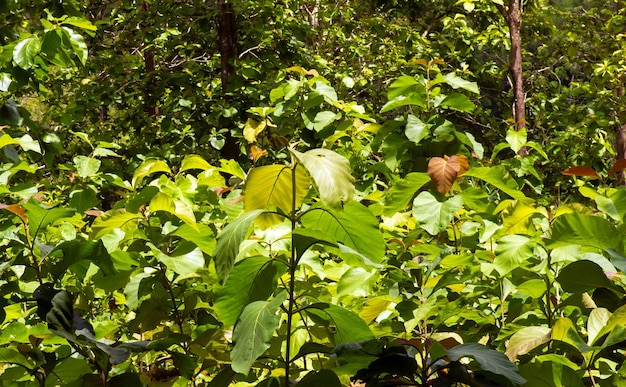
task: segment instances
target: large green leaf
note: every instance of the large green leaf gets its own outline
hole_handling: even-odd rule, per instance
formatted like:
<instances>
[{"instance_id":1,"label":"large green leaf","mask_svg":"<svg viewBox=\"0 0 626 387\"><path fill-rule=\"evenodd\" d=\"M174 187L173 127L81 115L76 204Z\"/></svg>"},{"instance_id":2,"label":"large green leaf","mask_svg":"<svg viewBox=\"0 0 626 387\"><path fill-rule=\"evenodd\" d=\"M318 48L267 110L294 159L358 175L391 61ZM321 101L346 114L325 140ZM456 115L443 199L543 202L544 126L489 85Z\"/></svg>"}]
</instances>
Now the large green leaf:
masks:
<instances>
[{"instance_id":1,"label":"large green leaf","mask_svg":"<svg viewBox=\"0 0 626 387\"><path fill-rule=\"evenodd\" d=\"M233 266L241 244L245 238L251 223L264 211L260 210L253 210L242 214L226 226L218 235L214 253L214 260L218 276L221 281L226 281Z\"/></svg>"},{"instance_id":2,"label":"large green leaf","mask_svg":"<svg viewBox=\"0 0 626 387\"><path fill-rule=\"evenodd\" d=\"M274 332L278 327L280 323L280 314L276 312L280 311L280 305L286 300L287 296L286 292L283 292L270 301L256 301L249 304L245 307L234 328L233 333L233 337L234 347L231 353L232 369L236 372L247 375L254 361L268 349Z\"/></svg>"},{"instance_id":3,"label":"large green leaf","mask_svg":"<svg viewBox=\"0 0 626 387\"><path fill-rule=\"evenodd\" d=\"M438 201L429 191L422 192L414 199L413 204L412 214L420 223L420 227L432 235L436 235L443 231L448 227L456 212L462 208L464 199L460 196L454 196L442 202Z\"/></svg>"},{"instance_id":4,"label":"large green leaf","mask_svg":"<svg viewBox=\"0 0 626 387\"><path fill-rule=\"evenodd\" d=\"M564 291L572 293L583 292L602 287L609 288L613 285L600 266L597 264L588 260L582 260L580 261L572 262L562 269L556 280L561 286Z\"/></svg>"},{"instance_id":5,"label":"large green leaf","mask_svg":"<svg viewBox=\"0 0 626 387\"><path fill-rule=\"evenodd\" d=\"M213 255L216 242L213 231L209 226L202 224L197 224L195 228L187 224L182 224L172 235L178 236L188 241L195 243L200 249L204 253L208 255Z\"/></svg>"},{"instance_id":6,"label":"large green leaf","mask_svg":"<svg viewBox=\"0 0 626 387\"><path fill-rule=\"evenodd\" d=\"M496 249L496 256L494 263L496 269L500 275L504 276L516 268L525 266L528 259L533 256L534 249L536 242L527 236L519 235L506 235L499 240Z\"/></svg>"},{"instance_id":7,"label":"large green leaf","mask_svg":"<svg viewBox=\"0 0 626 387\"><path fill-rule=\"evenodd\" d=\"M458 76L453 72L443 75L443 78L448 85L455 89L459 89L460 88L471 92L479 95L479 90L477 82L471 82L464 79Z\"/></svg>"},{"instance_id":8,"label":"large green leaf","mask_svg":"<svg viewBox=\"0 0 626 387\"><path fill-rule=\"evenodd\" d=\"M474 167L465 172L463 176L470 177L475 177L488 183L510 196L516 199L528 202L529 200L520 190L515 180L510 175L504 166L497 166L495 167Z\"/></svg>"},{"instance_id":9,"label":"large green leaf","mask_svg":"<svg viewBox=\"0 0 626 387\"><path fill-rule=\"evenodd\" d=\"M405 211L407 207L411 202L419 189L429 182L431 179L427 173L411 172L406 175L404 179L398 180L387 192L384 199L384 203L383 214L386 216L391 216L398 212Z\"/></svg>"},{"instance_id":10,"label":"large green leaf","mask_svg":"<svg viewBox=\"0 0 626 387\"><path fill-rule=\"evenodd\" d=\"M277 276L282 275L285 270L285 266L270 260L266 257L259 256L247 258L236 263L224 285L217 289L214 303L214 307L221 322L227 327L234 325L238 317L246 305L255 301L264 301L271 295L276 288L277 284Z\"/></svg>"},{"instance_id":11,"label":"large green leaf","mask_svg":"<svg viewBox=\"0 0 626 387\"><path fill-rule=\"evenodd\" d=\"M605 347L616 344L619 342L626 340L626 305L623 305L614 311L605 324L595 337L596 342L608 333L610 335L603 341L603 347Z\"/></svg>"},{"instance_id":12,"label":"large green leaf","mask_svg":"<svg viewBox=\"0 0 626 387\"><path fill-rule=\"evenodd\" d=\"M74 215L75 211L67 208L56 207L50 208L44 208L41 203L33 199L32 199L22 205L26 209L25 214L28 221L29 230L31 237L37 236L40 231L45 229L49 225L54 223L54 222L69 218Z\"/></svg>"},{"instance_id":13,"label":"large green leaf","mask_svg":"<svg viewBox=\"0 0 626 387\"><path fill-rule=\"evenodd\" d=\"M471 357L475 359L483 370L491 372L505 377L514 383L519 384L527 383L525 379L519 375L517 366L513 363L503 354L495 350L486 347L477 343L467 343L459 345L447 350L448 357L453 361L457 361L465 357Z\"/></svg>"},{"instance_id":14,"label":"large green leaf","mask_svg":"<svg viewBox=\"0 0 626 387\"><path fill-rule=\"evenodd\" d=\"M303 153L293 150L291 150L298 160L306 169L312 178L318 190L321 199L323 203L332 208L340 208L343 203L349 201L353 198L355 190L351 173L350 163L348 159L329 149L313 149Z\"/></svg>"},{"instance_id":15,"label":"large green leaf","mask_svg":"<svg viewBox=\"0 0 626 387\"><path fill-rule=\"evenodd\" d=\"M385 253L385 244L382 234L378 228L378 221L368 208L357 202L350 202L345 205L343 211L328 209L320 206L316 206L307 211L301 218L302 224L307 228L321 230L334 237L336 241L349 247L355 250L375 263L380 263Z\"/></svg>"},{"instance_id":16,"label":"large green leaf","mask_svg":"<svg viewBox=\"0 0 626 387\"><path fill-rule=\"evenodd\" d=\"M552 228L551 247L557 247L572 244L595 247L603 250L616 249L621 246L621 239L617 230L610 222L605 219L598 216L576 213L567 213L556 218L552 224Z\"/></svg>"},{"instance_id":17,"label":"large green leaf","mask_svg":"<svg viewBox=\"0 0 626 387\"><path fill-rule=\"evenodd\" d=\"M13 59L15 63L18 66L23 69L26 70L30 69L34 64L35 58L40 51L41 47L41 42L37 37L31 36L20 41L16 44L13 50Z\"/></svg>"},{"instance_id":18,"label":"large green leaf","mask_svg":"<svg viewBox=\"0 0 626 387\"><path fill-rule=\"evenodd\" d=\"M451 93L441 102L440 106L446 108L460 111L469 113L473 112L475 106L469 99L466 95L459 93Z\"/></svg>"},{"instance_id":19,"label":"large green leaf","mask_svg":"<svg viewBox=\"0 0 626 387\"><path fill-rule=\"evenodd\" d=\"M387 96L388 100L392 100L402 95L419 90L424 90L425 95L425 90L423 85L419 82L417 78L408 75L404 75L392 82L388 89Z\"/></svg>"},{"instance_id":20,"label":"large green leaf","mask_svg":"<svg viewBox=\"0 0 626 387\"><path fill-rule=\"evenodd\" d=\"M245 211L257 210L262 210L277 206L284 214L289 214L298 209L309 190L310 180L302 167L297 166L295 170L295 183L294 180L293 171L290 167L282 165L269 165L251 169L246 180L246 186L244 192L244 207ZM262 214L256 219L255 223L261 227L265 228L282 221L284 218L278 215L272 214ZM291 207L295 205L295 209Z\"/></svg>"},{"instance_id":21,"label":"large green leaf","mask_svg":"<svg viewBox=\"0 0 626 387\"><path fill-rule=\"evenodd\" d=\"M303 310L308 314L326 320L335 328L334 341L334 345L338 345L344 343L366 341L374 338L374 335L368 326L358 315L351 311L336 305L324 303L314 303Z\"/></svg>"}]
</instances>

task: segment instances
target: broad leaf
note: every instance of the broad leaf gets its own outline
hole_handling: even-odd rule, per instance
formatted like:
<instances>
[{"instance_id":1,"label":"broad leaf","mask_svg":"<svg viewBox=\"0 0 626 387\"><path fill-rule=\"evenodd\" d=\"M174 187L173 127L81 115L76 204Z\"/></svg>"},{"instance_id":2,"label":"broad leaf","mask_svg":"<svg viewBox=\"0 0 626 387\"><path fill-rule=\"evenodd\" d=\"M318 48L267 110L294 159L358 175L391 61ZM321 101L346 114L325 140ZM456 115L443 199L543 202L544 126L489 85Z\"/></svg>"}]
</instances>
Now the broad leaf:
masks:
<instances>
[{"instance_id":1,"label":"broad leaf","mask_svg":"<svg viewBox=\"0 0 626 387\"><path fill-rule=\"evenodd\" d=\"M31 36L20 41L16 44L13 50L13 59L15 63L18 66L23 69L26 70L30 69L34 64L35 58L40 51L41 47L41 42L37 37Z\"/></svg>"},{"instance_id":2,"label":"broad leaf","mask_svg":"<svg viewBox=\"0 0 626 387\"><path fill-rule=\"evenodd\" d=\"M310 209L301 217L302 224L306 228L321 230L326 234L332 235L335 241L345 245L357 251L375 263L380 263L385 253L385 245L383 237L378 228L378 221L368 208L357 202L351 202L345 205L343 211L336 211L317 206Z\"/></svg>"},{"instance_id":3,"label":"broad leaf","mask_svg":"<svg viewBox=\"0 0 626 387\"><path fill-rule=\"evenodd\" d=\"M405 130L405 134L408 139L416 144L419 144L421 140L425 138L430 135L430 130L431 124L426 124L414 115L410 114L407 117L407 122Z\"/></svg>"},{"instance_id":4,"label":"broad leaf","mask_svg":"<svg viewBox=\"0 0 626 387\"><path fill-rule=\"evenodd\" d=\"M343 343L358 342L373 339L374 336L367 324L355 313L336 305L324 303L316 303L305 308L304 312L310 315L316 316L328 321L335 329L334 340L334 345L338 345Z\"/></svg>"},{"instance_id":5,"label":"broad leaf","mask_svg":"<svg viewBox=\"0 0 626 387\"><path fill-rule=\"evenodd\" d=\"M486 347L477 343L467 343L459 345L447 350L448 357L453 361L458 361L462 358L467 357L471 357L475 359L483 370L491 372L505 377L514 383L519 384L523 384L527 381L518 374L518 367L513 363L503 354L495 350Z\"/></svg>"},{"instance_id":6,"label":"broad leaf","mask_svg":"<svg viewBox=\"0 0 626 387\"><path fill-rule=\"evenodd\" d=\"M101 164L101 161L92 157L82 156L75 156L73 160L76 167L77 173L81 178L85 178L96 174L100 168Z\"/></svg>"},{"instance_id":7,"label":"broad leaf","mask_svg":"<svg viewBox=\"0 0 626 387\"><path fill-rule=\"evenodd\" d=\"M589 345L593 345L598 335L606 325L612 315L610 311L605 308L595 308L590 311L589 317L587 321L587 332L588 338L587 342Z\"/></svg>"},{"instance_id":8,"label":"broad leaf","mask_svg":"<svg viewBox=\"0 0 626 387\"><path fill-rule=\"evenodd\" d=\"M109 232L115 229L129 230L131 228L136 228L138 221L143 218L141 214L127 212L120 210L111 210L96 218L91 228L92 229L91 238L96 239L100 238Z\"/></svg>"},{"instance_id":9,"label":"broad leaf","mask_svg":"<svg viewBox=\"0 0 626 387\"><path fill-rule=\"evenodd\" d=\"M470 101L466 95L459 93L451 93L441 102L439 106L446 108L460 111L470 113L475 109L474 103Z\"/></svg>"},{"instance_id":10,"label":"broad leaf","mask_svg":"<svg viewBox=\"0 0 626 387\"><path fill-rule=\"evenodd\" d=\"M131 186L135 189L137 189L138 185L144 177L154 173L162 172L170 174L171 172L170 168L164 161L158 160L146 160L136 169L133 175Z\"/></svg>"},{"instance_id":11,"label":"broad leaf","mask_svg":"<svg viewBox=\"0 0 626 387\"><path fill-rule=\"evenodd\" d=\"M416 90L423 90L424 86L414 77L406 75L404 75L392 82L388 89L387 97L390 101L400 96ZM425 95L425 89L424 92Z\"/></svg>"},{"instance_id":12,"label":"broad leaf","mask_svg":"<svg viewBox=\"0 0 626 387\"><path fill-rule=\"evenodd\" d=\"M534 358L532 363L528 363L520 365L520 375L527 379L527 386L540 387L560 387L564 386L573 387L584 387L583 378L583 372L578 365L572 362L563 355L547 354L549 355L541 355Z\"/></svg>"},{"instance_id":13,"label":"broad leaf","mask_svg":"<svg viewBox=\"0 0 626 387\"><path fill-rule=\"evenodd\" d=\"M626 159L617 159L614 164L611 168L608 173L608 176L610 176L615 173L623 170L626 169Z\"/></svg>"},{"instance_id":14,"label":"broad leaf","mask_svg":"<svg viewBox=\"0 0 626 387\"><path fill-rule=\"evenodd\" d=\"M398 212L405 211L407 207L413 200L418 190L431 180L430 176L426 173L411 172L406 175L404 179L398 180L387 192L384 199L384 205L383 214L386 216L391 216Z\"/></svg>"},{"instance_id":15,"label":"broad leaf","mask_svg":"<svg viewBox=\"0 0 626 387\"><path fill-rule=\"evenodd\" d=\"M532 239L526 236L520 235L506 235L499 240L496 250L496 256L494 263L496 269L500 275L504 276L517 268L526 266L527 260L534 255L534 249L536 242Z\"/></svg>"},{"instance_id":16,"label":"broad leaf","mask_svg":"<svg viewBox=\"0 0 626 387\"><path fill-rule=\"evenodd\" d=\"M591 349L580 336L574 323L568 318L559 318L554 324L552 330L552 340L561 341L570 345L577 349L582 354L587 352Z\"/></svg>"},{"instance_id":17,"label":"broad leaf","mask_svg":"<svg viewBox=\"0 0 626 387\"><path fill-rule=\"evenodd\" d=\"M461 196L454 196L443 202L438 201L429 191L422 192L414 199L413 204L412 214L420 223L420 227L432 235L436 235L445 230L452 220L456 212L462 208L463 204L463 200Z\"/></svg>"},{"instance_id":18,"label":"broad leaf","mask_svg":"<svg viewBox=\"0 0 626 387\"><path fill-rule=\"evenodd\" d=\"M158 250L154 251L156 259L163 264L169 269L175 273L183 276L187 276L194 273L205 265L205 259L200 249L190 242L182 242L169 256Z\"/></svg>"},{"instance_id":19,"label":"broad leaf","mask_svg":"<svg viewBox=\"0 0 626 387\"><path fill-rule=\"evenodd\" d=\"M251 223L264 211L260 210L254 210L241 215L228 224L219 234L214 252L214 260L218 277L222 282L227 279L233 266L241 244L245 238Z\"/></svg>"},{"instance_id":20,"label":"broad leaf","mask_svg":"<svg viewBox=\"0 0 626 387\"><path fill-rule=\"evenodd\" d=\"M479 90L477 82L471 82L464 79L458 76L453 72L443 75L443 78L448 85L455 89L459 89L460 88L471 92L479 95Z\"/></svg>"},{"instance_id":21,"label":"broad leaf","mask_svg":"<svg viewBox=\"0 0 626 387\"><path fill-rule=\"evenodd\" d=\"M306 169L312 178L318 190L321 199L323 203L332 208L340 208L343 203L350 201L353 197L355 190L349 160L343 156L333 151L326 149L313 149L304 153L292 150L292 152L298 160Z\"/></svg>"},{"instance_id":22,"label":"broad leaf","mask_svg":"<svg viewBox=\"0 0 626 387\"><path fill-rule=\"evenodd\" d=\"M529 200L520 190L515 180L510 175L504 166L499 166L495 167L474 167L468 170L463 176L474 177L484 181L492 185L508 195L518 200L529 201Z\"/></svg>"},{"instance_id":23,"label":"broad leaf","mask_svg":"<svg viewBox=\"0 0 626 387\"><path fill-rule=\"evenodd\" d=\"M621 241L617 229L607 220L598 216L576 213L567 213L556 218L552 224L552 228L551 247L555 247L573 244L577 244L585 246L589 246L604 250L615 249L621 246Z\"/></svg>"},{"instance_id":24,"label":"broad leaf","mask_svg":"<svg viewBox=\"0 0 626 387\"><path fill-rule=\"evenodd\" d=\"M246 306L238 320L233 332L233 337L234 347L231 353L232 369L236 372L247 375L252 365L256 360L260 356L269 348L271 339L275 330L279 327L280 321L280 305L285 301L287 296L286 292L283 292L271 301L256 301L251 303Z\"/></svg>"},{"instance_id":25,"label":"broad leaf","mask_svg":"<svg viewBox=\"0 0 626 387\"><path fill-rule=\"evenodd\" d=\"M603 345L604 347L615 344L620 341L626 340L626 337L624 337L624 328L626 328L626 305L623 305L614 311L600 331L597 334L594 339L596 342L604 336L604 335L609 334L609 337L604 341ZM610 336L615 334L617 332L622 340L618 340Z\"/></svg>"},{"instance_id":26,"label":"broad leaf","mask_svg":"<svg viewBox=\"0 0 626 387\"><path fill-rule=\"evenodd\" d=\"M198 155L191 154L185 156L181 164L180 172L186 171L192 169L199 169L204 170L217 169L209 164L205 159Z\"/></svg>"},{"instance_id":27,"label":"broad leaf","mask_svg":"<svg viewBox=\"0 0 626 387\"><path fill-rule=\"evenodd\" d=\"M269 165L251 169L246 180L246 186L244 192L244 207L245 211L257 210L262 210L274 207L281 209L283 213L290 214L298 209L309 190L310 182L309 178L304 171L304 168L297 166L295 170L295 180L293 175L293 171L290 167L282 165ZM256 219L255 223L261 227L265 228L282 221L284 217L274 214L263 214ZM295 204L295 208L291 207Z\"/></svg>"},{"instance_id":28,"label":"broad leaf","mask_svg":"<svg viewBox=\"0 0 626 387\"><path fill-rule=\"evenodd\" d=\"M284 273L285 269L284 265L279 265L265 257L250 257L236 263L224 285L217 289L214 304L215 309L220 320L226 328L234 325L240 314L246 305L254 301L265 301L273 292L277 287L276 277Z\"/></svg>"},{"instance_id":29,"label":"broad leaf","mask_svg":"<svg viewBox=\"0 0 626 387\"><path fill-rule=\"evenodd\" d=\"M506 356L513 362L517 361L517 357L525 354L529 352L533 349L551 340L551 329L547 327L535 326L525 327L515 332L506 345Z\"/></svg>"},{"instance_id":30,"label":"broad leaf","mask_svg":"<svg viewBox=\"0 0 626 387\"><path fill-rule=\"evenodd\" d=\"M574 293L579 292L583 292L602 287L609 288L613 285L607 277L601 267L595 263L587 260L582 260L571 263L561 270L556 280L566 292Z\"/></svg>"}]
</instances>

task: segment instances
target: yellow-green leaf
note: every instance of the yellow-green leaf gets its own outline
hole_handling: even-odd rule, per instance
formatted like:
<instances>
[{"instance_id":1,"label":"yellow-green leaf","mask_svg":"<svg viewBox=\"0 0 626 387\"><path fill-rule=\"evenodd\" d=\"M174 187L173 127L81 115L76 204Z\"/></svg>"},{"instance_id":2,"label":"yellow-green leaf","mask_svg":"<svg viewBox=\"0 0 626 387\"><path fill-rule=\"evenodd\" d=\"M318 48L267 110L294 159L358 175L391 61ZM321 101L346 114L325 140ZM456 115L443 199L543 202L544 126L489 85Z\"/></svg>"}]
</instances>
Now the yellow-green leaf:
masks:
<instances>
[{"instance_id":1,"label":"yellow-green leaf","mask_svg":"<svg viewBox=\"0 0 626 387\"><path fill-rule=\"evenodd\" d=\"M266 120L259 121L249 118L245 123L243 131L244 137L248 142L248 143L252 143L256 141L257 135L261 133L267 126Z\"/></svg>"},{"instance_id":2,"label":"yellow-green leaf","mask_svg":"<svg viewBox=\"0 0 626 387\"><path fill-rule=\"evenodd\" d=\"M170 169L164 161L160 160L146 160L136 169L132 179L132 185L135 190L138 184L145 177L153 173L162 172L171 173Z\"/></svg>"},{"instance_id":3,"label":"yellow-green leaf","mask_svg":"<svg viewBox=\"0 0 626 387\"><path fill-rule=\"evenodd\" d=\"M203 170L216 169L216 167L214 167L201 157L201 156L193 154L185 156L181 164L180 172L192 169L199 169Z\"/></svg>"},{"instance_id":4,"label":"yellow-green leaf","mask_svg":"<svg viewBox=\"0 0 626 387\"><path fill-rule=\"evenodd\" d=\"M302 167L296 167L295 172L295 188L292 169L288 166L280 165L271 165L254 168L250 171L246 180L246 186L244 192L244 207L245 211L261 209L266 209L270 207L276 207L288 214L299 207L307 193L311 182ZM261 227L268 227L281 221L283 218L277 215L271 214L263 214L257 218L255 223ZM296 208L291 208L295 204Z\"/></svg>"}]
</instances>

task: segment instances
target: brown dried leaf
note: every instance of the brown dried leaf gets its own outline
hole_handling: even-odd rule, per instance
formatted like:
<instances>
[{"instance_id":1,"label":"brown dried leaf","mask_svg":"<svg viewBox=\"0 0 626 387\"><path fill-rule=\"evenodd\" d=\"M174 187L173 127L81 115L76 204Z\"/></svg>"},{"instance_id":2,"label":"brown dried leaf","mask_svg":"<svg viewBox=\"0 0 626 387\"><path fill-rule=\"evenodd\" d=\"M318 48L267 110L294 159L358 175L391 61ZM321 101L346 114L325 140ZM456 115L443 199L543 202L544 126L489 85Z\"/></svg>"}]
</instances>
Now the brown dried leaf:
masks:
<instances>
[{"instance_id":1,"label":"brown dried leaf","mask_svg":"<svg viewBox=\"0 0 626 387\"><path fill-rule=\"evenodd\" d=\"M261 157L267 156L268 154L267 150L261 148L253 144L250 148L250 154L251 158L255 164Z\"/></svg>"}]
</instances>

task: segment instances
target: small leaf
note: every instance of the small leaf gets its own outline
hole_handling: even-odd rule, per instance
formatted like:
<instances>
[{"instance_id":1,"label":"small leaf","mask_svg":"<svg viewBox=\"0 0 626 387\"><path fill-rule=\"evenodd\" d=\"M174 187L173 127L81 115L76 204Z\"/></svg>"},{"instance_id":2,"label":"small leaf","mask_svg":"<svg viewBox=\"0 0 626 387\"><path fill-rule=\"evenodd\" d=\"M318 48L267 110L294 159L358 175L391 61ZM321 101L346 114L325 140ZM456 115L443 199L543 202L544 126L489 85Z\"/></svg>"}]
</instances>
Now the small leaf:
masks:
<instances>
[{"instance_id":1,"label":"small leaf","mask_svg":"<svg viewBox=\"0 0 626 387\"><path fill-rule=\"evenodd\" d=\"M319 132L337 120L341 118L341 113L334 113L331 111L321 111L316 114L313 121L313 127L316 132Z\"/></svg>"},{"instance_id":2,"label":"small leaf","mask_svg":"<svg viewBox=\"0 0 626 387\"><path fill-rule=\"evenodd\" d=\"M302 164L309 173L315 183L323 203L332 208L341 208L342 204L351 200L355 191L349 160L343 156L333 151L326 149L313 149L304 153L293 150L291 150L294 155Z\"/></svg>"},{"instance_id":3,"label":"small leaf","mask_svg":"<svg viewBox=\"0 0 626 387\"><path fill-rule=\"evenodd\" d=\"M238 254L240 245L245 238L251 223L264 211L260 210L254 210L241 215L228 224L219 234L214 252L214 259L217 272L219 279L223 282L227 279L235 261L235 259Z\"/></svg>"},{"instance_id":4,"label":"small leaf","mask_svg":"<svg viewBox=\"0 0 626 387\"><path fill-rule=\"evenodd\" d=\"M508 144L509 144L511 148L516 154L526 145L527 141L527 131L525 127L519 130L511 129L507 130L506 140Z\"/></svg>"},{"instance_id":5,"label":"small leaf","mask_svg":"<svg viewBox=\"0 0 626 387\"><path fill-rule=\"evenodd\" d=\"M520 190L515 180L510 175L504 166L498 166L496 167L474 167L468 170L464 175L470 177L475 177L492 185L515 199L526 201L530 201Z\"/></svg>"},{"instance_id":6,"label":"small leaf","mask_svg":"<svg viewBox=\"0 0 626 387\"><path fill-rule=\"evenodd\" d=\"M63 24L71 25L88 31L96 31L97 27L88 20L83 18L73 16L65 19L62 23Z\"/></svg>"},{"instance_id":7,"label":"small leaf","mask_svg":"<svg viewBox=\"0 0 626 387\"><path fill-rule=\"evenodd\" d=\"M254 163L256 163L259 159L268 155L268 151L256 145L252 145L250 148L250 156Z\"/></svg>"},{"instance_id":8,"label":"small leaf","mask_svg":"<svg viewBox=\"0 0 626 387\"><path fill-rule=\"evenodd\" d=\"M568 169L566 171L560 172L564 175L579 176L584 176L599 179L600 177L591 167L585 166L575 166L577 167L572 167Z\"/></svg>"},{"instance_id":9,"label":"small leaf","mask_svg":"<svg viewBox=\"0 0 626 387\"><path fill-rule=\"evenodd\" d=\"M247 305L238 320L233 332L234 349L231 351L232 369L236 372L247 375L252 365L256 360L260 356L270 347L270 341L274 332L278 327L280 323L280 314L277 313L281 304L286 300L287 296L286 292L283 292L271 301L256 301Z\"/></svg>"}]
</instances>

